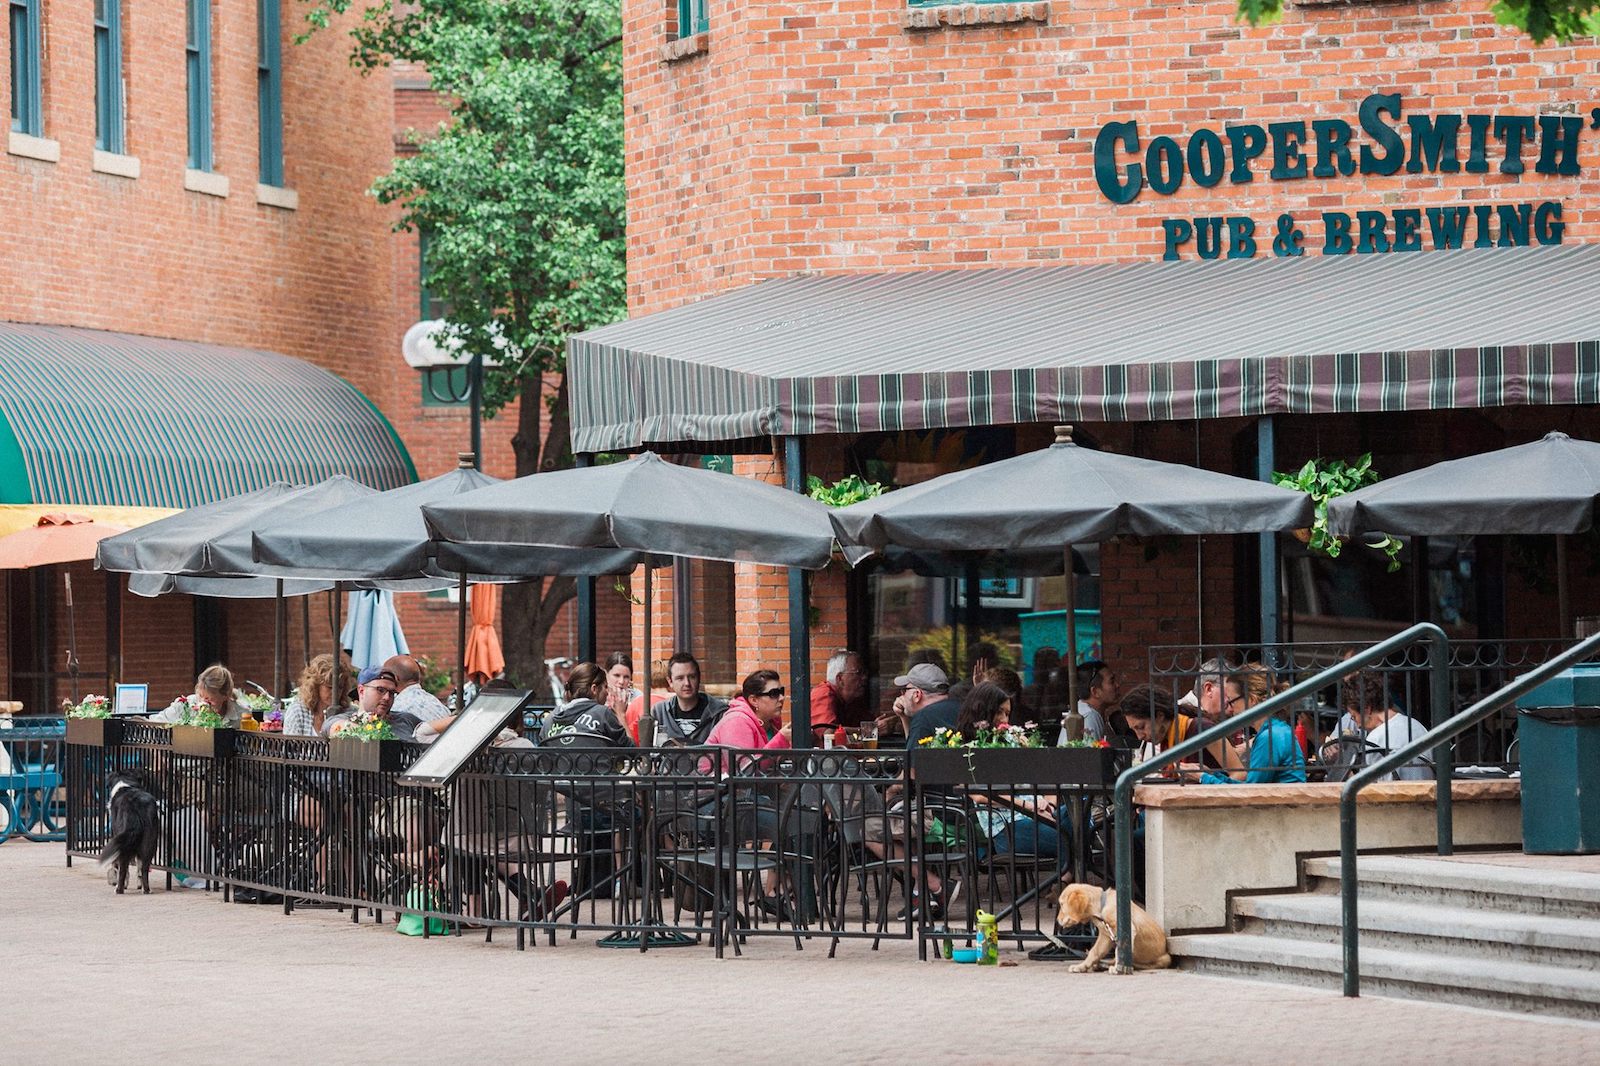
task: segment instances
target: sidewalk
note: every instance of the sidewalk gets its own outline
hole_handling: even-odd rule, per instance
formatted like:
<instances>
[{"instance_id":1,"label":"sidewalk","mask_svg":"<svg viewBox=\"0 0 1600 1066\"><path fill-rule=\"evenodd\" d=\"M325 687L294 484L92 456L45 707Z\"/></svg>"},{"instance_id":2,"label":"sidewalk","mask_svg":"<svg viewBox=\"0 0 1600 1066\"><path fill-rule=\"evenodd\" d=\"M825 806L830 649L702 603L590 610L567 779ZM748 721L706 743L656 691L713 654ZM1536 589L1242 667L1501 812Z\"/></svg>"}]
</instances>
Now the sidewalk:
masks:
<instances>
[{"instance_id":1,"label":"sidewalk","mask_svg":"<svg viewBox=\"0 0 1600 1066\"><path fill-rule=\"evenodd\" d=\"M1074 975L1061 964L1028 963L997 970L917 960L908 944L844 944L832 961L821 943L796 953L791 940L756 943L739 959L715 960L708 948L677 948L644 955L563 941L517 954L513 936L412 939L334 911L303 911L286 918L278 907L225 905L218 896L191 891L117 897L92 863L66 868L60 846L12 842L0 847L0 959L10 995L4 1044L16 1061L41 1064L99 1061L272 1063L443 1063L535 1059L560 1063L806 1063L1058 1063L1092 1058L1096 1063L1523 1062L1533 1047L1542 1066L1600 1060L1600 1028L1375 998L1350 1001L1324 992L1175 973Z\"/></svg>"}]
</instances>

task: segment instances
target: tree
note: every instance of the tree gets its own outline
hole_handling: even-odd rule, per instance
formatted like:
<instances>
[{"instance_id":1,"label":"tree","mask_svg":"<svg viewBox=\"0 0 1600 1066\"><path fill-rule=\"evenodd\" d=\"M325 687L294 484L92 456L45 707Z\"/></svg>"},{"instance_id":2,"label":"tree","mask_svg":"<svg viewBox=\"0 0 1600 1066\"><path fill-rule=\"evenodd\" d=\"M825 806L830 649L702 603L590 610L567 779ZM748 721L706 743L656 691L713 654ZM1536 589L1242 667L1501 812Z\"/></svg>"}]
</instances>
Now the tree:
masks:
<instances>
[{"instance_id":1,"label":"tree","mask_svg":"<svg viewBox=\"0 0 1600 1066\"><path fill-rule=\"evenodd\" d=\"M328 26L335 14L359 8L350 61L364 73L384 72L393 60L425 67L451 118L437 132L418 138L416 154L402 157L371 188L378 200L402 207L399 227L428 233L427 283L451 306L447 338L467 354L480 353L499 362L485 376L485 413L492 414L520 397L514 446L518 476L571 465L564 354L568 334L617 320L625 314L623 126L619 0L429 0L397 6L388 0L323 0L306 12L311 31ZM507 672L527 684L544 684L544 642L561 606L575 595L572 578L553 578L511 586L503 600Z\"/></svg>"},{"instance_id":2,"label":"tree","mask_svg":"<svg viewBox=\"0 0 1600 1066\"><path fill-rule=\"evenodd\" d=\"M1600 0L1497 0L1491 8L1498 22L1521 29L1538 45L1552 38L1564 45L1576 38L1600 35ZM1238 16L1253 26L1276 20L1282 13L1282 0L1238 0Z\"/></svg>"}]
</instances>

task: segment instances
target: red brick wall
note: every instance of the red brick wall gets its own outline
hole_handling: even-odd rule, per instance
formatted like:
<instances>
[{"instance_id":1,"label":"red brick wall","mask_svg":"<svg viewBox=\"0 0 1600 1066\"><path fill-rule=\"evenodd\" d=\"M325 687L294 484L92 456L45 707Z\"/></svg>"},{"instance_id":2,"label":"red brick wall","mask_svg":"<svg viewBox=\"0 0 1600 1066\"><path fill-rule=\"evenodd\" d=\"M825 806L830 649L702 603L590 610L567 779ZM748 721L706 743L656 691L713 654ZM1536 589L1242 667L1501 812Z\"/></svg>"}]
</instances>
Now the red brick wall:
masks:
<instances>
[{"instance_id":1,"label":"red brick wall","mask_svg":"<svg viewBox=\"0 0 1600 1066\"><path fill-rule=\"evenodd\" d=\"M1581 178L1540 177L1529 168L1520 181L1495 173L1272 181L1258 159L1254 183L1201 189L1188 181L1174 197L1145 192L1132 205L1113 206L1095 188L1091 153L1096 133L1107 121L1137 119L1142 140L1231 123L1338 117L1354 122L1359 101L1374 91L1400 91L1407 112L1495 111L1533 116L1544 106L1575 103L1586 116L1600 46L1532 47L1520 31L1496 26L1485 5L1297 5L1272 27L1240 27L1232 1L1147 7L1108 0L1050 6L1048 22L929 30L902 29L905 0L850 0L802 11L792 4L712 5L708 51L670 64L660 57L673 18L665 0L627 0L625 22L631 310L644 314L772 275L1159 258L1162 218L1247 213L1264 229L1278 213L1554 199L1564 201L1568 243L1593 239L1600 230L1593 138L1586 134Z\"/></svg>"}]
</instances>

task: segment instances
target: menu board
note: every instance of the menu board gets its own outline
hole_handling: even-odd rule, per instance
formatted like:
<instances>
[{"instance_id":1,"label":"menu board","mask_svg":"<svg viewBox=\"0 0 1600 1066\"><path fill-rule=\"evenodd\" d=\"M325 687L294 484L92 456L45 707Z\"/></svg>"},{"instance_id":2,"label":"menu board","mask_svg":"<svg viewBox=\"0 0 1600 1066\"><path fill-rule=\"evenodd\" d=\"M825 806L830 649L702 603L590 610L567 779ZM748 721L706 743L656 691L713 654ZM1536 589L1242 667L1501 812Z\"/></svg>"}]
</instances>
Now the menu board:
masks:
<instances>
[{"instance_id":1,"label":"menu board","mask_svg":"<svg viewBox=\"0 0 1600 1066\"><path fill-rule=\"evenodd\" d=\"M428 787L444 787L456 776L470 759L490 743L500 731L532 698L532 691L491 691L481 693L411 767L397 778L399 784Z\"/></svg>"}]
</instances>

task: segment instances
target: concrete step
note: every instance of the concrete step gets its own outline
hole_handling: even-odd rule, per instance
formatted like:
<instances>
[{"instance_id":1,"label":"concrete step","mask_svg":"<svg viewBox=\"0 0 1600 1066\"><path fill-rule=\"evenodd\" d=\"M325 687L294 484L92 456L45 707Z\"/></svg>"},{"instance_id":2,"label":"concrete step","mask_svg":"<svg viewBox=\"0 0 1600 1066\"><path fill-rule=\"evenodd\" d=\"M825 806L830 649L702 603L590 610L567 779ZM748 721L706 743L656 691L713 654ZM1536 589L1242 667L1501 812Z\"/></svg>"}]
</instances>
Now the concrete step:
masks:
<instances>
[{"instance_id":1,"label":"concrete step","mask_svg":"<svg viewBox=\"0 0 1600 1066\"><path fill-rule=\"evenodd\" d=\"M1509 962L1600 971L1600 920L1442 906L1437 904L1364 897L1357 902L1361 949L1405 951L1479 959L1486 965ZM1235 927L1238 932L1300 941L1339 944L1342 924L1339 896L1324 894L1238 897L1232 903Z\"/></svg>"},{"instance_id":2,"label":"concrete step","mask_svg":"<svg viewBox=\"0 0 1600 1066\"><path fill-rule=\"evenodd\" d=\"M1584 873L1494 865L1464 861L1441 861L1432 857L1376 855L1361 857L1357 866L1361 898L1505 912L1521 915L1600 919L1600 878ZM1337 894L1340 877L1338 857L1308 859L1304 865L1311 891Z\"/></svg>"},{"instance_id":3,"label":"concrete step","mask_svg":"<svg viewBox=\"0 0 1600 1066\"><path fill-rule=\"evenodd\" d=\"M1364 949L1360 956L1363 994L1416 999L1486 1008L1600 1021L1600 973L1569 968L1388 949ZM1302 984L1333 989L1341 988L1342 954L1339 944L1237 933L1171 936L1168 948L1180 968L1206 974Z\"/></svg>"}]
</instances>

